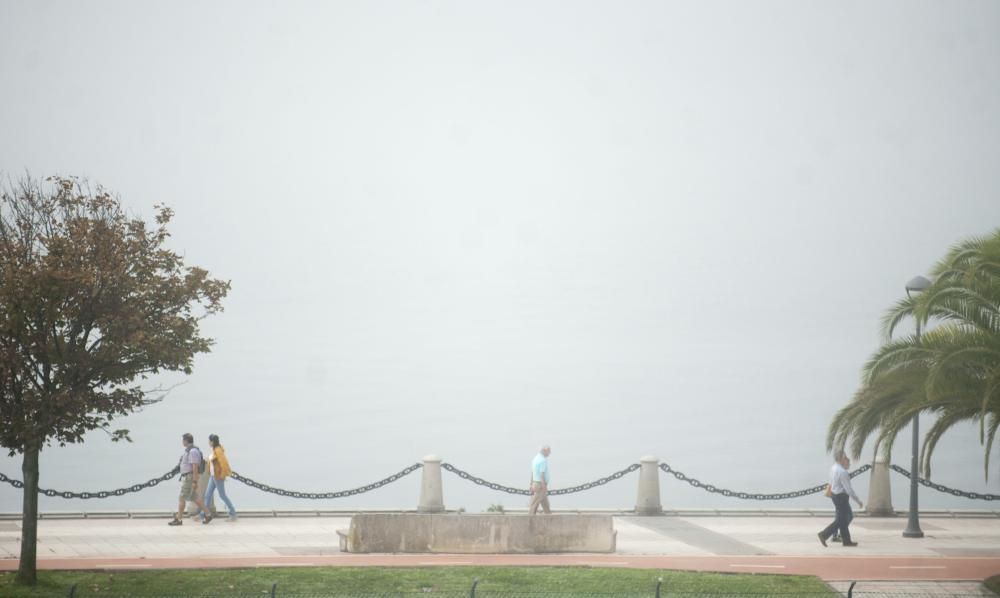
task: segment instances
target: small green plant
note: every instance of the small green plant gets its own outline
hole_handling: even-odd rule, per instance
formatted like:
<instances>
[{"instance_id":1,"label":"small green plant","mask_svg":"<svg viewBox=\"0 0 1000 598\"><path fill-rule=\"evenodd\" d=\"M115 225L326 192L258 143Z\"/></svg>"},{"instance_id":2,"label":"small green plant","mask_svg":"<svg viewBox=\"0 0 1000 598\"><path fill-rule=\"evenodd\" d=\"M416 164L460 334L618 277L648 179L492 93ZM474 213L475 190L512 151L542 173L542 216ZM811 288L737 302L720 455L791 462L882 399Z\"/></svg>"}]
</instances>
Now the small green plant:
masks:
<instances>
[{"instance_id":1,"label":"small green plant","mask_svg":"<svg viewBox=\"0 0 1000 598\"><path fill-rule=\"evenodd\" d=\"M991 577L984 580L984 585L995 593L1000 594L1000 575L996 575Z\"/></svg>"},{"instance_id":2,"label":"small green plant","mask_svg":"<svg viewBox=\"0 0 1000 598\"><path fill-rule=\"evenodd\" d=\"M499 513L502 514L505 512L504 508L502 504L492 504L488 507L487 512Z\"/></svg>"}]
</instances>

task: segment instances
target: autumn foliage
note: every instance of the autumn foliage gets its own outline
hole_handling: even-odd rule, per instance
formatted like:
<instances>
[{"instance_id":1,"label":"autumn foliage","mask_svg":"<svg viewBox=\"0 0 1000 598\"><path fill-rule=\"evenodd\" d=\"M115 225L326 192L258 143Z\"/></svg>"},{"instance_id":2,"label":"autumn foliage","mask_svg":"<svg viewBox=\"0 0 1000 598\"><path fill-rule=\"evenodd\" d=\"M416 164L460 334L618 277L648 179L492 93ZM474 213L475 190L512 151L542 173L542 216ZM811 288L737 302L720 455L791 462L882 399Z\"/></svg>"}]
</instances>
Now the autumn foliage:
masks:
<instances>
[{"instance_id":1,"label":"autumn foliage","mask_svg":"<svg viewBox=\"0 0 1000 598\"><path fill-rule=\"evenodd\" d=\"M167 247L172 210L157 205L153 224L127 214L118 198L100 186L93 190L77 179L56 177L42 182L25 179L0 189L0 444L13 454L22 453L25 488L24 531L19 578L23 583L35 583L34 527L37 516L38 454L46 445L81 442L88 431L104 428L115 439L128 438L128 431L111 429L113 421L163 397L163 390L148 387L149 377L163 371L191 372L195 354L209 352L213 341L199 333L200 319L223 310L221 302L230 288L228 282L211 278L205 269L185 265L182 255Z\"/></svg>"}]
</instances>

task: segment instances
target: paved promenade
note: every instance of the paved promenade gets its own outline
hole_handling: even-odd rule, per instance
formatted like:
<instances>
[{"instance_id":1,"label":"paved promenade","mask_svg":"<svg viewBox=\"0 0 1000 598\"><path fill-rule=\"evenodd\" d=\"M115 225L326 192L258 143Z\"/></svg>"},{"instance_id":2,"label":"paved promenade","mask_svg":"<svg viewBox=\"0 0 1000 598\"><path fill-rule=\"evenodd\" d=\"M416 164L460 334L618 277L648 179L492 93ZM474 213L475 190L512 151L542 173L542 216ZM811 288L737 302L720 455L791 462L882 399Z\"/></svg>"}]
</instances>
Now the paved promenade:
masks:
<instances>
[{"instance_id":1,"label":"paved promenade","mask_svg":"<svg viewBox=\"0 0 1000 598\"><path fill-rule=\"evenodd\" d=\"M832 543L825 549L816 538L816 532L828 523L826 515L747 516L743 515L641 517L616 515L617 554L519 555L367 555L340 553L336 530L349 527L347 514L324 516L243 517L233 524L220 518L206 526L188 519L182 527L168 527L166 518L130 518L44 519L39 522L39 567L51 569L141 569L164 567L342 566L525 565L577 565L816 575L830 582L865 581L950 582L949 588L972 592L979 583L954 584L959 581L976 582L1000 572L1000 517L924 517L921 521L925 539L903 539L904 518L857 518L851 528L860 546L851 549ZM0 569L16 569L21 524L17 520L0 521Z\"/></svg>"}]
</instances>

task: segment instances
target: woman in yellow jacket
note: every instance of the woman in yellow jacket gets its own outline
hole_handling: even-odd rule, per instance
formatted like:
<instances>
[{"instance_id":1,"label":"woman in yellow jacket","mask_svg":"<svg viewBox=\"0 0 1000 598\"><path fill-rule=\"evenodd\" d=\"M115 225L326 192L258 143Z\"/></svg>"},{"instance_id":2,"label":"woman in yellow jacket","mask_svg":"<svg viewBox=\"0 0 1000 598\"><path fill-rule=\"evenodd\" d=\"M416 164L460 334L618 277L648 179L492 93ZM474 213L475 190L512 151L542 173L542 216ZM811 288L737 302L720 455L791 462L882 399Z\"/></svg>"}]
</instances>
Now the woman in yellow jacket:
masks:
<instances>
[{"instance_id":1,"label":"woman in yellow jacket","mask_svg":"<svg viewBox=\"0 0 1000 598\"><path fill-rule=\"evenodd\" d=\"M214 500L214 493L217 487L220 496L228 510L228 521L237 521L237 515L234 507L227 495L225 489L225 480L231 473L231 469L223 447L220 443L218 435L212 433L209 437L209 442L212 448L212 453L208 456L211 466L211 473L205 495L204 503L209 511L205 516L211 520Z\"/></svg>"}]
</instances>

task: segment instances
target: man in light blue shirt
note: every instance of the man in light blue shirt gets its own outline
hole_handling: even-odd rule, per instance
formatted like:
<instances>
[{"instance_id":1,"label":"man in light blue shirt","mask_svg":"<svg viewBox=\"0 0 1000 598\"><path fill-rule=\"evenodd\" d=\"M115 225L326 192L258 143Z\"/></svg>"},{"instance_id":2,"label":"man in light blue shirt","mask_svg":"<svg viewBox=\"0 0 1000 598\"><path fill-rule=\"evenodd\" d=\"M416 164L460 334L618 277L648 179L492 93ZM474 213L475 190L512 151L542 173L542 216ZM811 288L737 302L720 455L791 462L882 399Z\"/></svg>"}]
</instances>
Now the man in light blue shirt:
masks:
<instances>
[{"instance_id":1,"label":"man in light blue shirt","mask_svg":"<svg viewBox=\"0 0 1000 598\"><path fill-rule=\"evenodd\" d=\"M532 496L529 508L529 515L535 515L540 505L543 509L545 514L551 514L549 503L547 496L547 490L550 480L550 475L548 463L548 457L551 452L550 446L546 445L540 448L539 454L534 457L532 464L532 469L531 488Z\"/></svg>"}]
</instances>

